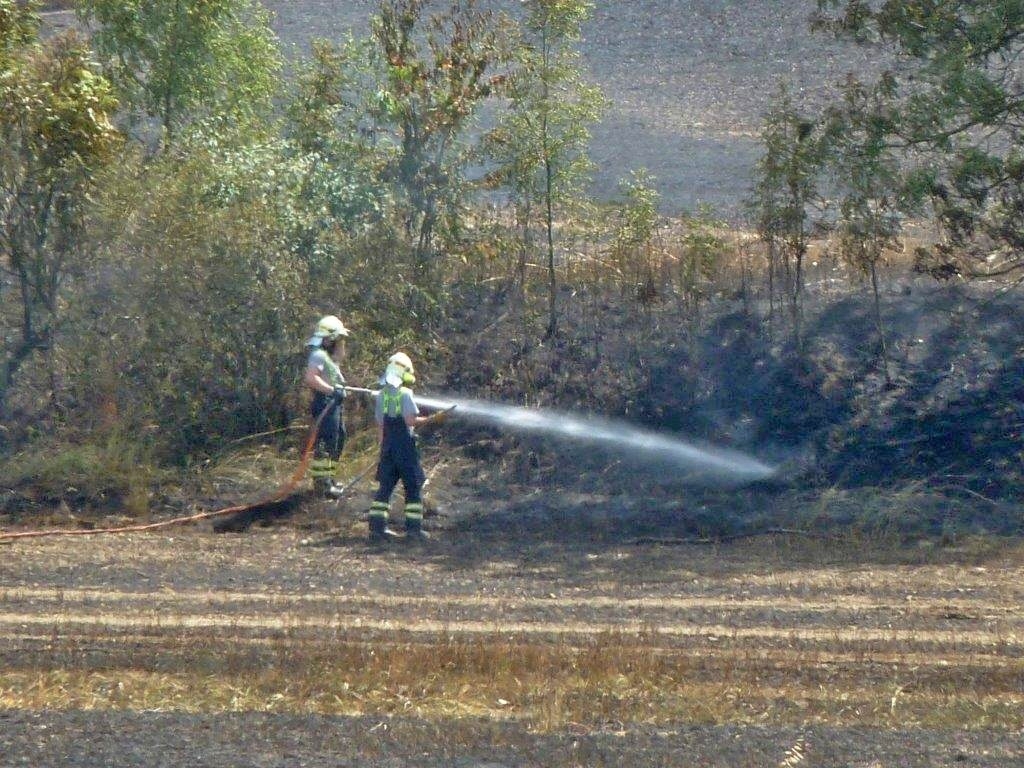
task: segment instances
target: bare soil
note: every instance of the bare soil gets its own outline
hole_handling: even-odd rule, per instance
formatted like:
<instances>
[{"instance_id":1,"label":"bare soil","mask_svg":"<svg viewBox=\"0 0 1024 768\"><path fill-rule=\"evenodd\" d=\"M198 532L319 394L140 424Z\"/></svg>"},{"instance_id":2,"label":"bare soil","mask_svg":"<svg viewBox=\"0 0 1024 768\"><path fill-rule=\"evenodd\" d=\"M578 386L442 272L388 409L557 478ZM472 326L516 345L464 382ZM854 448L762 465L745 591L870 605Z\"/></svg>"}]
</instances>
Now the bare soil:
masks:
<instances>
[{"instance_id":1,"label":"bare soil","mask_svg":"<svg viewBox=\"0 0 1024 768\"><path fill-rule=\"evenodd\" d=\"M631 172L645 167L654 177L667 212L691 211L706 203L719 215L734 221L742 218L743 201L749 194L751 173L760 153L758 138L762 115L784 81L796 102L810 109L825 102L849 70L866 75L879 68L880 53L808 33L808 18L816 6L814 0L761 0L753 4L719 0L597 0L581 45L584 67L609 100L609 107L600 124L593 126L591 151L595 166L595 194L612 199ZM350 32L365 35L377 4L374 0L279 2L263 0L275 16L274 27L285 46L301 57L315 37L337 39ZM520 15L520 3L504 0L482 0L477 7Z\"/></svg>"},{"instance_id":2,"label":"bare soil","mask_svg":"<svg viewBox=\"0 0 1024 768\"><path fill-rule=\"evenodd\" d=\"M862 553L768 537L723 547L524 542L457 529L436 518L430 545L374 550L363 542L364 523L351 513L326 508L283 525L218 537L201 526L150 535L21 542L3 547L0 580L0 765L5 766L574 766L777 766L799 743L804 766L1024 766L1024 550L948 551L923 557ZM445 698L431 689L445 674L447 654L494 645L509 658L532 654L599 655L612 646L621 650L599 674L635 682L630 659L657 656L661 698L626 685L598 709L564 701L564 712L590 712L573 721L542 709L543 693L530 690L529 669L520 670L522 689L505 688L501 662L479 662L478 676ZM359 687L366 670L343 661L352 646L416 656L422 687L405 685L400 654L377 670L382 699ZM211 689L235 679L237 698L218 706L188 703L189 680ZM261 678L280 665L270 687ZM292 688L313 675L299 694Z\"/></svg>"}]
</instances>

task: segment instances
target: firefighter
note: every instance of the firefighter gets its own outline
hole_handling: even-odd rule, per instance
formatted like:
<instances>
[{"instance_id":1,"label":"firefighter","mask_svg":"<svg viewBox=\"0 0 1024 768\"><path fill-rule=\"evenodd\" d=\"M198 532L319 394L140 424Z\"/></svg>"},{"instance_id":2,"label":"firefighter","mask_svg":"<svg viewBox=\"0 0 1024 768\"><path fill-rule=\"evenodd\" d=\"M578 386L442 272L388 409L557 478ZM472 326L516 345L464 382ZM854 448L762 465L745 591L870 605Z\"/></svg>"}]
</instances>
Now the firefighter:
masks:
<instances>
[{"instance_id":1,"label":"firefighter","mask_svg":"<svg viewBox=\"0 0 1024 768\"><path fill-rule=\"evenodd\" d=\"M320 318L312 337L305 343L309 352L303 380L313 393L311 412L315 421L324 412L318 431L310 470L315 492L323 498L335 499L341 496L341 488L334 484L335 471L346 440L342 404L346 394L344 377L338 363L345 355L345 339L350 332L334 314Z\"/></svg>"},{"instance_id":2,"label":"firefighter","mask_svg":"<svg viewBox=\"0 0 1024 768\"><path fill-rule=\"evenodd\" d=\"M421 491L425 480L416 443L415 428L440 419L444 412L430 416L421 416L411 388L415 381L412 361L406 353L398 352L390 357L376 397L375 411L380 449L377 471L378 489L370 508L369 517L369 538L372 543L384 543L398 535L387 526L390 498L399 480L403 482L405 539L411 542L422 541L429 537L422 529L423 509Z\"/></svg>"}]
</instances>

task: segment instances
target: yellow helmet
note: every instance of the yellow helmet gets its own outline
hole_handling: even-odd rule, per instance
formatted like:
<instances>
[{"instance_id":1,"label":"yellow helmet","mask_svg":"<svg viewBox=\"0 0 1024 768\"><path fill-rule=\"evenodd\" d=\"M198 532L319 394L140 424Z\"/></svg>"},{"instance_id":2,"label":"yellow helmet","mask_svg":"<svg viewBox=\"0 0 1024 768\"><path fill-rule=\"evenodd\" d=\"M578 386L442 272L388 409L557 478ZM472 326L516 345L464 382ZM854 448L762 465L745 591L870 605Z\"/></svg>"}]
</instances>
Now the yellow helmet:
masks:
<instances>
[{"instance_id":1,"label":"yellow helmet","mask_svg":"<svg viewBox=\"0 0 1024 768\"><path fill-rule=\"evenodd\" d=\"M319 347L323 340L331 341L341 337L347 337L350 333L339 318L333 315L328 315L321 318L317 324L316 328L313 335L307 342L307 346Z\"/></svg>"},{"instance_id":2,"label":"yellow helmet","mask_svg":"<svg viewBox=\"0 0 1024 768\"><path fill-rule=\"evenodd\" d=\"M384 378L385 383L395 387L399 387L404 385L410 386L416 382L415 378L413 364L409 356L402 352L397 352L390 357L385 371Z\"/></svg>"}]
</instances>

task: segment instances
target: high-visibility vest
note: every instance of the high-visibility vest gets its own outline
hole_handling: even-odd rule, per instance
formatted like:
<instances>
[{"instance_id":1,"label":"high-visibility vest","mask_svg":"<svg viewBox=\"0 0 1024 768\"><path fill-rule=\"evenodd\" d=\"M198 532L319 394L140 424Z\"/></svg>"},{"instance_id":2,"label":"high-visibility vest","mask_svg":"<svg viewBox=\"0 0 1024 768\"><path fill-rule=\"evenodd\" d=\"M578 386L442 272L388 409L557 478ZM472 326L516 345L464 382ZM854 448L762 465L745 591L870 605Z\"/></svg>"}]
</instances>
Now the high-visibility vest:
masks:
<instances>
[{"instance_id":1,"label":"high-visibility vest","mask_svg":"<svg viewBox=\"0 0 1024 768\"><path fill-rule=\"evenodd\" d=\"M381 412L384 417L398 417L402 415L402 408L401 404L403 395L412 391L407 388L403 387L390 392L389 388L385 388L380 391L381 405Z\"/></svg>"}]
</instances>

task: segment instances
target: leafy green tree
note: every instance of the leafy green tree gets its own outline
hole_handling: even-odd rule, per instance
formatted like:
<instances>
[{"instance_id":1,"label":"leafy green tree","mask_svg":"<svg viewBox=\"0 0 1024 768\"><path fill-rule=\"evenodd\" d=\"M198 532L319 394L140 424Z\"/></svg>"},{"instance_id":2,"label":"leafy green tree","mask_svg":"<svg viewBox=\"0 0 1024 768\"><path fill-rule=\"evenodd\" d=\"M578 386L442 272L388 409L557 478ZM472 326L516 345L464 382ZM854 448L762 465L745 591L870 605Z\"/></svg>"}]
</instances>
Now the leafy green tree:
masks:
<instances>
[{"instance_id":1,"label":"leafy green tree","mask_svg":"<svg viewBox=\"0 0 1024 768\"><path fill-rule=\"evenodd\" d=\"M816 123L801 114L794 104L787 90L784 86L767 112L762 132L765 152L757 167L752 202L758 235L766 245L768 256L769 291L774 294L774 281L780 276L786 289L795 345L799 355L803 353L803 323L804 264L812 234L820 224L816 217L816 208L822 203L819 191L824 158L823 135Z\"/></svg>"},{"instance_id":2,"label":"leafy green tree","mask_svg":"<svg viewBox=\"0 0 1024 768\"><path fill-rule=\"evenodd\" d=\"M548 337L555 335L558 326L556 255L557 214L569 212L576 201L581 200L592 166L586 151L590 139L589 126L598 120L605 104L599 88L585 82L578 47L584 22L590 17L593 5L586 0L527 0L518 66L509 88L510 110L489 137L490 154L501 166L491 177L511 190L523 233L523 257L520 261L520 284L533 241L531 233L538 212L545 245L548 280Z\"/></svg>"},{"instance_id":3,"label":"leafy green tree","mask_svg":"<svg viewBox=\"0 0 1024 768\"><path fill-rule=\"evenodd\" d=\"M270 29L268 13L254 0L81 0L78 7L84 20L95 28L94 42L101 55L107 57L111 78L120 90L123 103L137 111L136 115L156 120L163 131L162 142L170 144L180 129L198 116L221 115L236 121L250 117L268 105L277 87L281 61L275 37Z\"/></svg>"},{"instance_id":4,"label":"leafy green tree","mask_svg":"<svg viewBox=\"0 0 1024 768\"><path fill-rule=\"evenodd\" d=\"M868 277L871 285L880 360L887 385L891 385L888 348L881 308L878 270L888 252L900 247L901 219L900 210L903 206L903 190L900 180L900 160L887 141L887 129L893 122L892 105L874 89L867 87L851 76L845 85L843 102L830 108L826 120L828 161L834 172L836 189L839 193L839 218L837 224L839 253L843 260Z\"/></svg>"},{"instance_id":5,"label":"leafy green tree","mask_svg":"<svg viewBox=\"0 0 1024 768\"><path fill-rule=\"evenodd\" d=\"M34 2L19 3L12 0L0 0L0 72L10 72L17 57L37 39L39 25L38 3Z\"/></svg>"},{"instance_id":6,"label":"leafy green tree","mask_svg":"<svg viewBox=\"0 0 1024 768\"><path fill-rule=\"evenodd\" d=\"M80 238L91 192L95 191L95 172L113 156L120 137L110 121L117 104L108 82L99 74L86 44L72 34L41 43L31 35L37 23L30 10L19 11L9 0L0 0L0 17L5 23L0 34L0 270L0 294L12 285L17 299L1 303L0 322L16 326L17 334L1 333L0 338L17 338L1 348L4 357L0 365L0 403L21 365L39 350L52 350L65 308L68 283L86 271L90 254Z\"/></svg>"},{"instance_id":7,"label":"leafy green tree","mask_svg":"<svg viewBox=\"0 0 1024 768\"><path fill-rule=\"evenodd\" d=\"M682 217L676 283L683 299L683 305L694 329L698 328L701 320L702 301L708 298L708 286L714 276L715 271L730 250L721 234L727 226L722 222L714 219L709 208L702 206L695 214Z\"/></svg>"},{"instance_id":8,"label":"leafy green tree","mask_svg":"<svg viewBox=\"0 0 1024 768\"><path fill-rule=\"evenodd\" d=\"M312 59L300 66L292 99L287 108L285 153L288 159L288 169L282 169L294 185L293 193L287 196L288 208L281 214L291 228L294 251L309 265L312 280L321 284L339 270L338 260L346 243L386 220L394 205L387 185L381 183L388 158L376 145L367 117L372 108L373 91L366 86L372 81L371 64L368 59L368 43L349 39L339 46L321 40L314 42Z\"/></svg>"},{"instance_id":9,"label":"leafy green tree","mask_svg":"<svg viewBox=\"0 0 1024 768\"><path fill-rule=\"evenodd\" d=\"M931 204L949 239L922 265L938 273L996 274L1024 267L1024 114L1024 94L1020 82L1020 64L1024 51L1024 5L1018 0L886 0L877 4L858 0L819 0L817 25L862 41L888 45L899 54L899 66L883 74L876 86L878 97L890 103L884 133L887 142L904 153L907 208L926 201ZM976 257L1000 256L984 265Z\"/></svg>"},{"instance_id":10,"label":"leafy green tree","mask_svg":"<svg viewBox=\"0 0 1024 768\"><path fill-rule=\"evenodd\" d=\"M158 457L182 462L222 445L225 440L284 425L289 420L299 362L296 356L314 310L304 267L289 247L287 222L279 215L290 188L274 184L284 164L277 144L238 148L232 138L209 134L179 143L173 152L124 166L109 174L91 237L97 244L98 277L79 294L75 310L82 341L68 365L77 392L83 403L114 403L130 434L150 436L158 449ZM94 375L96 369L115 372L112 381Z\"/></svg>"},{"instance_id":11,"label":"leafy green tree","mask_svg":"<svg viewBox=\"0 0 1024 768\"><path fill-rule=\"evenodd\" d=\"M411 239L418 268L425 269L433 253L433 239L439 223L456 212L465 189L464 177L469 155L458 146L471 118L483 102L499 91L505 77L501 68L507 57L505 42L508 34L499 16L477 10L473 0L454 0L447 11L424 19L425 0L381 0L378 14L372 21L372 34L383 65L384 78L377 95L377 104L374 114L383 131L393 134L397 147L386 174L402 193L407 212L403 226Z\"/></svg>"},{"instance_id":12,"label":"leafy green tree","mask_svg":"<svg viewBox=\"0 0 1024 768\"><path fill-rule=\"evenodd\" d=\"M657 246L655 238L659 221L658 208L660 197L653 187L653 180L645 169L632 173L631 178L620 183L620 189L625 198L620 215L620 221L614 233L612 247L612 254L620 278L631 288L634 295L645 307L650 307L656 300L661 287L657 266Z\"/></svg>"}]
</instances>

